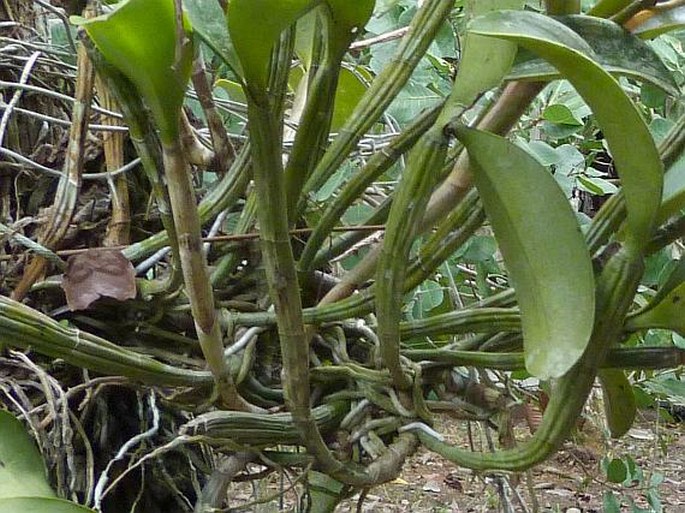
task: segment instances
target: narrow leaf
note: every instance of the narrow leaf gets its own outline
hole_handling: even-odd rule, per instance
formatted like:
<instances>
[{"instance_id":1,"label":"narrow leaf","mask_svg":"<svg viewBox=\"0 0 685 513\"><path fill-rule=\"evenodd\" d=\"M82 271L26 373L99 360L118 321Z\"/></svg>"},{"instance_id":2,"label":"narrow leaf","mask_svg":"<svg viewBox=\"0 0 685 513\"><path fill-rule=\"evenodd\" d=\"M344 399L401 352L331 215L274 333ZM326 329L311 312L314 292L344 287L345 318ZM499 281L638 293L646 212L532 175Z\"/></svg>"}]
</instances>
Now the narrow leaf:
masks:
<instances>
[{"instance_id":1,"label":"narrow leaf","mask_svg":"<svg viewBox=\"0 0 685 513\"><path fill-rule=\"evenodd\" d=\"M593 111L606 139L614 159L622 184L627 206L627 242L639 248L648 243L655 221L662 194L663 171L658 151L648 129L637 108L615 79L590 57L594 52L584 40L569 28L554 19L533 12L515 11L501 11L479 17L471 23L470 29L481 34L514 41L545 58L559 70L563 77L569 80Z\"/></svg>"},{"instance_id":2,"label":"narrow leaf","mask_svg":"<svg viewBox=\"0 0 685 513\"><path fill-rule=\"evenodd\" d=\"M0 410L0 499L21 496L34 496L53 497L54 493L47 481L43 460L34 442L28 434L22 423L8 411ZM12 513L24 510L18 509Z\"/></svg>"},{"instance_id":3,"label":"narrow leaf","mask_svg":"<svg viewBox=\"0 0 685 513\"><path fill-rule=\"evenodd\" d=\"M526 368L530 373L543 379L562 376L574 365L585 349L593 328L595 294L592 264L573 211L552 175L527 152L499 136L467 128L458 128L457 136L464 144L475 168L474 179L502 252L521 310Z\"/></svg>"},{"instance_id":4,"label":"narrow leaf","mask_svg":"<svg viewBox=\"0 0 685 513\"><path fill-rule=\"evenodd\" d=\"M613 438L619 438L628 432L634 421L637 410L635 396L631 385L626 376L624 371L615 369L601 369L598 374L603 394L604 407L607 423L610 433ZM622 479L614 482L622 482Z\"/></svg>"},{"instance_id":5,"label":"narrow leaf","mask_svg":"<svg viewBox=\"0 0 685 513\"><path fill-rule=\"evenodd\" d=\"M602 19L589 16L572 15L555 18L580 36L593 50L595 60L609 73L626 76L638 80L648 82L675 96L679 95L679 88L672 75L652 47L636 36L631 34L615 23ZM544 60L536 57L530 51L522 50L517 56L516 63L507 78L511 80L554 80L560 77L559 72Z\"/></svg>"},{"instance_id":6,"label":"narrow leaf","mask_svg":"<svg viewBox=\"0 0 685 513\"><path fill-rule=\"evenodd\" d=\"M176 24L173 0L126 0L117 5L114 11L88 20L72 17L73 21L83 26L88 34L107 61L119 70L133 83L151 111L163 140L171 140L178 135L178 119L191 70L193 49L190 37L184 44L178 62L176 54ZM189 24L185 30L190 31Z\"/></svg>"}]
</instances>

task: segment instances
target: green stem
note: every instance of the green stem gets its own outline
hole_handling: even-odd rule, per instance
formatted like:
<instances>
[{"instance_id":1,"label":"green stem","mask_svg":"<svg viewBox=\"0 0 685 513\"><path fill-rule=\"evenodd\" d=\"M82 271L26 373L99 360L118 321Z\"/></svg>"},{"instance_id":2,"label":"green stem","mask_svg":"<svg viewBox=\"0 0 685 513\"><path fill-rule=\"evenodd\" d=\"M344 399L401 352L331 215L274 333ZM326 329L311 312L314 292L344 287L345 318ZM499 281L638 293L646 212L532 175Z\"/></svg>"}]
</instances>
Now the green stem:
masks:
<instances>
[{"instance_id":1,"label":"green stem","mask_svg":"<svg viewBox=\"0 0 685 513\"><path fill-rule=\"evenodd\" d=\"M237 392L223 356L224 349L219 323L216 318L213 293L209 279L201 238L201 227L191 177L180 140L176 139L163 143L163 157L169 195L178 236L178 248L185 285L185 291L188 296L198 338L203 354L219 388L220 393L227 406L233 409L245 409L246 405Z\"/></svg>"},{"instance_id":2,"label":"green stem","mask_svg":"<svg viewBox=\"0 0 685 513\"><path fill-rule=\"evenodd\" d=\"M32 350L49 357L62 359L72 365L105 375L120 375L149 385L172 386L206 386L212 384L212 376L209 372L176 368L117 345L97 336L75 328L67 327L34 309L0 295L0 342L9 346Z\"/></svg>"},{"instance_id":3,"label":"green stem","mask_svg":"<svg viewBox=\"0 0 685 513\"><path fill-rule=\"evenodd\" d=\"M280 119L265 91L252 91L248 99L248 112L256 192L259 204L258 213L264 265L271 298L275 308L282 356L285 399L302 442L316 459L324 472L345 483L361 486L377 483L377 475L366 472L355 464L338 461L328 448L312 415L310 404L309 345L305 334L299 284L290 240L284 179L281 156Z\"/></svg>"},{"instance_id":4,"label":"green stem","mask_svg":"<svg viewBox=\"0 0 685 513\"><path fill-rule=\"evenodd\" d=\"M321 187L339 167L347 157L359 140L373 125L377 121L404 86L431 43L442 24L454 6L453 0L426 0L411 21L408 35L403 39L397 52L390 63L377 76L324 155L309 178L305 183L297 210L301 212L304 208L304 200L308 193Z\"/></svg>"},{"instance_id":5,"label":"green stem","mask_svg":"<svg viewBox=\"0 0 685 513\"><path fill-rule=\"evenodd\" d=\"M399 326L405 277L407 268L407 259L425 209L430 191L435 181L436 170L442 167L447 150L448 143L441 126L434 126L422 138L413 151L401 182L395 192L395 197L389 215L376 278L376 311L378 319L378 333L383 363L389 369L396 387L403 390L410 388L411 382L401 367L399 348Z\"/></svg>"},{"instance_id":6,"label":"green stem","mask_svg":"<svg viewBox=\"0 0 685 513\"><path fill-rule=\"evenodd\" d=\"M466 351L431 349L402 350L402 355L414 361L426 361L432 364L439 363L449 367L462 366L495 369L507 371L525 370L524 356L523 352L489 353L478 351ZM685 350L674 347L647 347L625 348L612 348L600 367L618 369L665 369L677 367L685 362Z\"/></svg>"},{"instance_id":7,"label":"green stem","mask_svg":"<svg viewBox=\"0 0 685 513\"><path fill-rule=\"evenodd\" d=\"M349 207L364 191L370 184L386 171L406 152L414 145L419 138L436 121L441 105L424 113L385 148L371 157L362 170L356 173L337 195L315 226L313 231L308 240L299 262L299 270L306 271L313 269L312 263L318 260L316 256L334 226Z\"/></svg>"},{"instance_id":8,"label":"green stem","mask_svg":"<svg viewBox=\"0 0 685 513\"><path fill-rule=\"evenodd\" d=\"M577 14L580 12L581 4L580 0L545 0L545 5L547 14L554 15Z\"/></svg>"},{"instance_id":9,"label":"green stem","mask_svg":"<svg viewBox=\"0 0 685 513\"><path fill-rule=\"evenodd\" d=\"M321 64L316 67L314 77L308 88L307 101L302 115L289 159L285 171L286 194L288 201L288 213L291 224L295 224L298 204L303 185L320 159L328 139L333 112L333 107L340 71L341 61L347 49L336 49L329 39L325 49ZM327 22L324 26L324 36L328 36Z\"/></svg>"}]
</instances>

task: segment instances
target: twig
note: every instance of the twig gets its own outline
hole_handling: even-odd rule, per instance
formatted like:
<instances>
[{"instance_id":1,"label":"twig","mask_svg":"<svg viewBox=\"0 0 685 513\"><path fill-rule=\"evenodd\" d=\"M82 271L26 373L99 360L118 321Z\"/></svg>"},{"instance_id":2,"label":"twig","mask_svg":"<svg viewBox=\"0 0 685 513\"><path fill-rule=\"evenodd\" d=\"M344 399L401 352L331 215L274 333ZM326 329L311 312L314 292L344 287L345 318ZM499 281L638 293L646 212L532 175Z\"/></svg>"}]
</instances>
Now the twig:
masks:
<instances>
[{"instance_id":1,"label":"twig","mask_svg":"<svg viewBox=\"0 0 685 513\"><path fill-rule=\"evenodd\" d=\"M410 27L407 26L369 38L355 42L350 45L350 50L355 50L368 47L377 44L383 43L402 38L408 31Z\"/></svg>"},{"instance_id":2,"label":"twig","mask_svg":"<svg viewBox=\"0 0 685 513\"><path fill-rule=\"evenodd\" d=\"M5 110L1 119L0 120L0 148L2 145L3 141L12 112L19 101L24 91L18 88L13 95ZM41 53L42 52L34 52L29 58L25 65L18 83L23 84L28 81L31 71Z\"/></svg>"}]
</instances>

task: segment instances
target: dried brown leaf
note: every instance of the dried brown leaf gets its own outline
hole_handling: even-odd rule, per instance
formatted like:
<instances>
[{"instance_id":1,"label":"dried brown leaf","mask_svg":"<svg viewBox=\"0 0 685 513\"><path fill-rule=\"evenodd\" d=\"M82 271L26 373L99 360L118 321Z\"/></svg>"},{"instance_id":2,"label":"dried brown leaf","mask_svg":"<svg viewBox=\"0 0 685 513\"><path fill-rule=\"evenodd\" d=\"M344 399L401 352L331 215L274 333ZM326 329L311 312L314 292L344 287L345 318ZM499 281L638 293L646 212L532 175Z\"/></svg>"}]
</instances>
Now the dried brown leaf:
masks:
<instances>
[{"instance_id":1,"label":"dried brown leaf","mask_svg":"<svg viewBox=\"0 0 685 513\"><path fill-rule=\"evenodd\" d=\"M101 297L108 297L122 301L136 297L135 271L131 263L119 250L105 249L90 249L84 252L70 257L67 262L67 269L62 281L62 287L65 292L68 307L73 311L86 309L95 301Z\"/></svg>"}]
</instances>

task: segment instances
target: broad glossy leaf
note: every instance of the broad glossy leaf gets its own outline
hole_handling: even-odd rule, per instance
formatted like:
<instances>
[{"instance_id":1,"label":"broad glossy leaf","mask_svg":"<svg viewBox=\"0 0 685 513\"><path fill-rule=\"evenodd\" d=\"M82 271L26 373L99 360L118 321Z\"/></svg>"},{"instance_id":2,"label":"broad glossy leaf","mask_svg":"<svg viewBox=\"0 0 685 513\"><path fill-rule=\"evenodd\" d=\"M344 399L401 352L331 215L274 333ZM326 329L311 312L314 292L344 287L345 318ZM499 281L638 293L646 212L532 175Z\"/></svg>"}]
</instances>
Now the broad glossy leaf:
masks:
<instances>
[{"instance_id":1,"label":"broad glossy leaf","mask_svg":"<svg viewBox=\"0 0 685 513\"><path fill-rule=\"evenodd\" d=\"M14 497L16 498L0 499L0 513L95 513L93 510L66 500L56 498L42 497Z\"/></svg>"},{"instance_id":2,"label":"broad glossy leaf","mask_svg":"<svg viewBox=\"0 0 685 513\"><path fill-rule=\"evenodd\" d=\"M554 19L533 12L515 11L501 11L479 17L471 23L470 29L484 35L515 41L549 61L558 69L563 77L569 80L591 108L602 130L612 154L620 177L627 205L627 222L626 243L641 249L649 241L654 225L662 194L663 173L661 160L653 139L639 111L614 78L590 57L595 53L584 40L569 28Z\"/></svg>"},{"instance_id":3,"label":"broad glossy leaf","mask_svg":"<svg viewBox=\"0 0 685 513\"><path fill-rule=\"evenodd\" d=\"M604 407L607 423L610 433L613 438L619 438L628 432L634 421L637 410L635 397L632 386L628 380L624 371L616 369L603 369L599 371L598 376L602 387Z\"/></svg>"},{"instance_id":4,"label":"broad glossy leaf","mask_svg":"<svg viewBox=\"0 0 685 513\"><path fill-rule=\"evenodd\" d=\"M595 59L609 73L627 76L634 79L648 82L675 96L679 94L678 86L673 77L654 50L641 39L611 21L589 16L574 15L554 18L575 32L593 49ZM535 57L531 52L524 50L517 55L517 61L507 78L511 80L552 80L560 78L559 72L544 60Z\"/></svg>"},{"instance_id":5,"label":"broad glossy leaf","mask_svg":"<svg viewBox=\"0 0 685 513\"><path fill-rule=\"evenodd\" d=\"M30 496L53 497L54 493L47 480L46 473L42 457L32 439L28 434L23 424L8 411L0 410L0 499L21 496ZM12 513L25 510L17 509Z\"/></svg>"},{"instance_id":6,"label":"broad glossy leaf","mask_svg":"<svg viewBox=\"0 0 685 513\"><path fill-rule=\"evenodd\" d=\"M661 207L659 213L659 220L663 221L672 215L685 208L685 155L683 155L669 168L664 177L664 187Z\"/></svg>"},{"instance_id":7,"label":"broad glossy leaf","mask_svg":"<svg viewBox=\"0 0 685 513\"><path fill-rule=\"evenodd\" d=\"M562 376L574 365L585 349L593 329L595 292L591 260L572 209L552 175L526 151L496 135L467 128L459 128L456 134L466 147L475 170L474 179L502 252L521 309L526 368L532 374L544 379Z\"/></svg>"},{"instance_id":8,"label":"broad glossy leaf","mask_svg":"<svg viewBox=\"0 0 685 513\"><path fill-rule=\"evenodd\" d=\"M220 5L219 0L184 0L183 4L194 31L208 47L212 49L233 71L238 76L242 76L242 69L236 53L228 33L225 14Z\"/></svg>"},{"instance_id":9,"label":"broad glossy leaf","mask_svg":"<svg viewBox=\"0 0 685 513\"><path fill-rule=\"evenodd\" d=\"M255 87L262 92L266 90L268 78L268 68L272 50L279 38L281 33L318 2L314 0L231 0L227 10L228 30L235 49L243 69L245 78L249 88Z\"/></svg>"},{"instance_id":10,"label":"broad glossy leaf","mask_svg":"<svg viewBox=\"0 0 685 513\"><path fill-rule=\"evenodd\" d=\"M106 60L124 74L135 86L152 113L163 140L170 140L178 136L178 120L191 70L193 54L192 38L187 39L178 63L176 59L176 24L173 0L126 0L117 5L114 11L92 19L72 18L82 25ZM187 24L186 31L191 30Z\"/></svg>"},{"instance_id":11,"label":"broad glossy leaf","mask_svg":"<svg viewBox=\"0 0 685 513\"><path fill-rule=\"evenodd\" d=\"M668 329L676 331L685 337L685 258L682 257L664 285L648 305L628 318L626 322L626 329L633 331L642 329L657 328Z\"/></svg>"}]
</instances>

